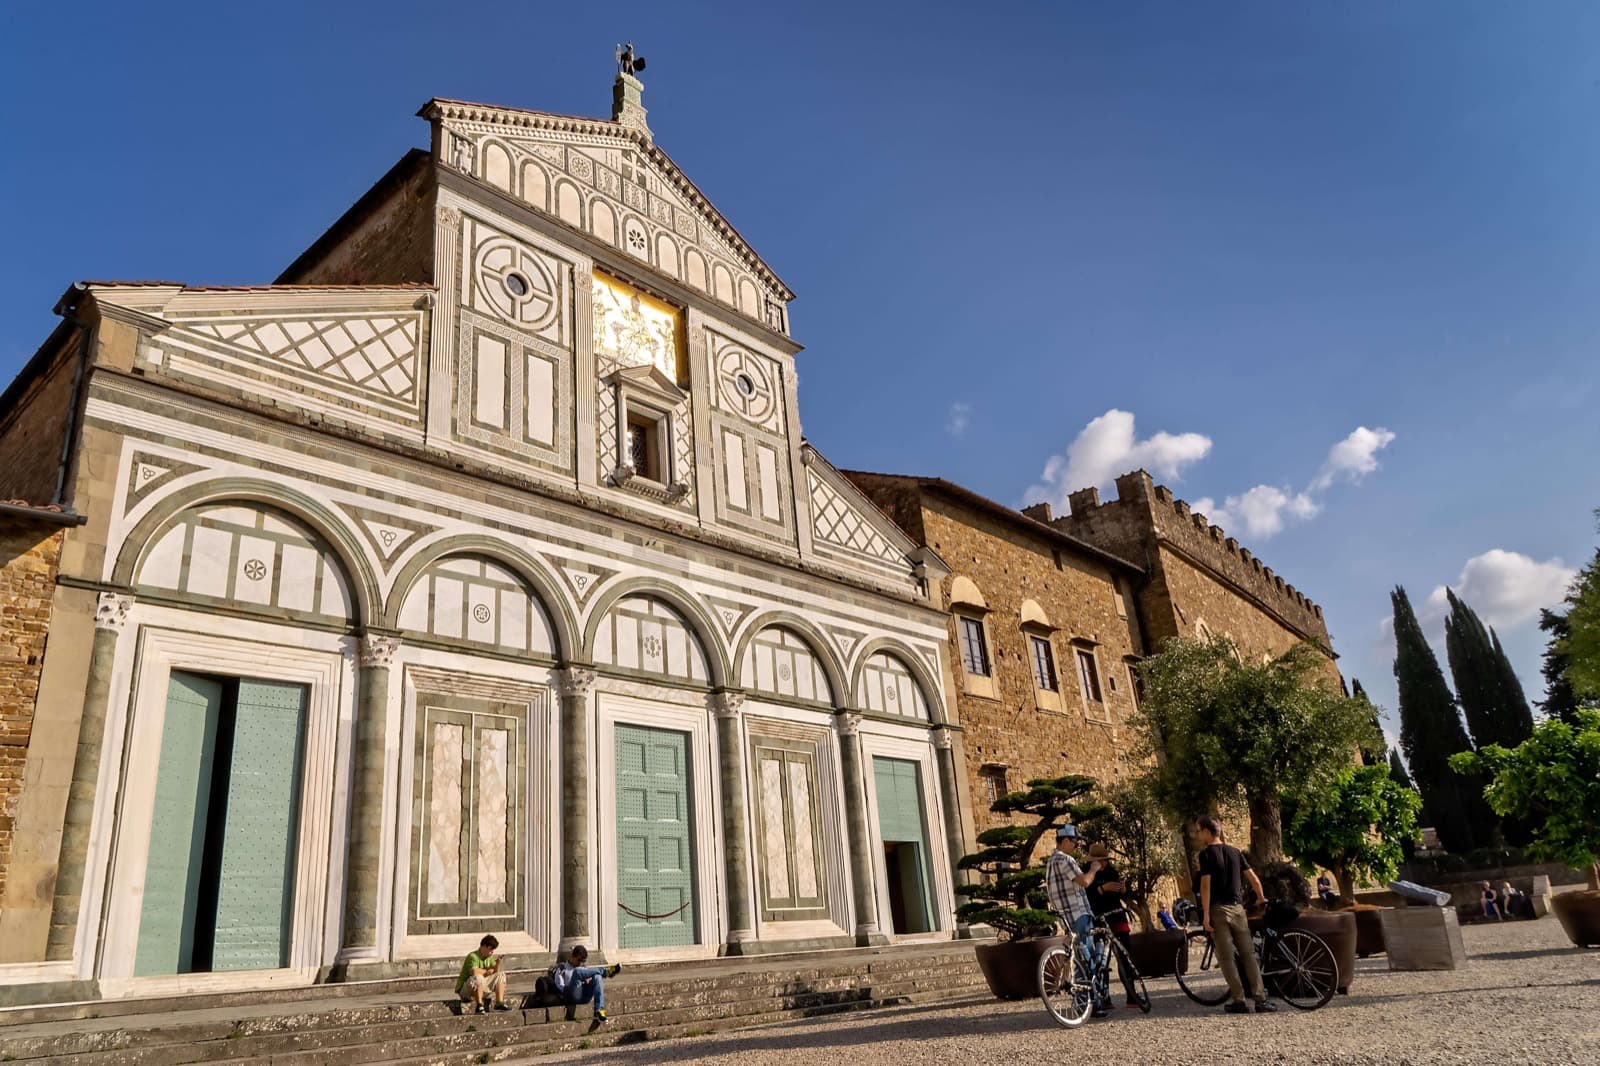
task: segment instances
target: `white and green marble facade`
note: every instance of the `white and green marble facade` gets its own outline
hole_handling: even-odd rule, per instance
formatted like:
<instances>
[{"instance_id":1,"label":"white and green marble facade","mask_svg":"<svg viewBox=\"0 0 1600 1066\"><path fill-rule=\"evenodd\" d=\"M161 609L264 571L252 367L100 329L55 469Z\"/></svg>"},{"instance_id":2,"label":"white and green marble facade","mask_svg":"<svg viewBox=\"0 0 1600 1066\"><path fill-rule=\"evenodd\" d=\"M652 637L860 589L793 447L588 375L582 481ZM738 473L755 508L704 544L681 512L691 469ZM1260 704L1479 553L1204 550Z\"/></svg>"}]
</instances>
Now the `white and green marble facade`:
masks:
<instances>
[{"instance_id":1,"label":"white and green marble facade","mask_svg":"<svg viewBox=\"0 0 1600 1066\"><path fill-rule=\"evenodd\" d=\"M919 775L928 850L932 936L953 936L954 791L945 617L928 598L941 570L800 439L786 288L635 126L435 102L432 285L201 290L170 286L92 286L93 311L137 332L128 367L89 374L83 430L97 457L78 466L108 510L96 571L78 576L102 595L92 700L104 699L92 788L73 794L84 837L80 894L58 899L50 972L119 995L266 985L444 966L491 931L512 954L545 956L581 940L611 959L673 959L894 940L872 767L887 758ZM135 973L162 729L173 671L294 683L306 691L284 967L233 973ZM591 300L597 271L680 313L681 373L625 365L603 351ZM649 891L624 898L636 865L684 840L685 911L656 917ZM637 403L660 417L660 477L630 467L621 422ZM639 848L618 830L630 819L642 827Z\"/></svg>"}]
</instances>

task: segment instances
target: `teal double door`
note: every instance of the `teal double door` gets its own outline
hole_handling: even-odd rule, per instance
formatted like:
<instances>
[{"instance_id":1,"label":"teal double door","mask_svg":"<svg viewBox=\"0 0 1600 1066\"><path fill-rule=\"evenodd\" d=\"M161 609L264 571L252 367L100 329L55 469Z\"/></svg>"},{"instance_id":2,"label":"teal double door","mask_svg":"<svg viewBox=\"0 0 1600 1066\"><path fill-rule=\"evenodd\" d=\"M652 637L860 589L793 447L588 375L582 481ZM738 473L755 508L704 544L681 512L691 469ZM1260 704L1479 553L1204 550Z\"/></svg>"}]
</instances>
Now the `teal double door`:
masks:
<instances>
[{"instance_id":1,"label":"teal double door","mask_svg":"<svg viewBox=\"0 0 1600 1066\"><path fill-rule=\"evenodd\" d=\"M684 946L697 943L697 926L690 774L690 735L683 732L619 723L615 728L618 947L626 949Z\"/></svg>"},{"instance_id":2,"label":"teal double door","mask_svg":"<svg viewBox=\"0 0 1600 1066\"><path fill-rule=\"evenodd\" d=\"M874 755L873 767L880 837L884 852L886 885L893 933L901 934L930 932L936 929L933 920L930 859L924 796L918 762Z\"/></svg>"},{"instance_id":3,"label":"teal double door","mask_svg":"<svg viewBox=\"0 0 1600 1066\"><path fill-rule=\"evenodd\" d=\"M173 671L169 683L158 766L134 971L139 976L212 971L272 969L288 965L308 691L304 685Z\"/></svg>"}]
</instances>

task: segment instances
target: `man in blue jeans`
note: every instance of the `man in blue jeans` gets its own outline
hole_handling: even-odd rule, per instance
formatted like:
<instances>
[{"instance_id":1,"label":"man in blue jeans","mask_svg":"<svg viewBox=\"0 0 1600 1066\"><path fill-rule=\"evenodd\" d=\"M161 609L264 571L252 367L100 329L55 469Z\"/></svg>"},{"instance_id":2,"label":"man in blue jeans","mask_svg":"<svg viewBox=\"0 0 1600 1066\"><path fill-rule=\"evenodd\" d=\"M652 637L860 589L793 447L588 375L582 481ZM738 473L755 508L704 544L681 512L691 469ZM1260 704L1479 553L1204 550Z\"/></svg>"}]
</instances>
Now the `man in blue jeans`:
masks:
<instances>
[{"instance_id":1,"label":"man in blue jeans","mask_svg":"<svg viewBox=\"0 0 1600 1066\"><path fill-rule=\"evenodd\" d=\"M1093 860L1086 872L1074 858L1079 841L1077 826L1068 824L1057 830L1057 846L1046 865L1046 888L1052 910L1059 915L1073 934L1089 933L1093 920L1093 911L1086 891L1102 864ZM1095 981L1095 1000L1092 1010L1093 1017L1103 1017L1111 1011L1109 997ZM1084 952L1088 958L1088 949L1085 943Z\"/></svg>"},{"instance_id":2,"label":"man in blue jeans","mask_svg":"<svg viewBox=\"0 0 1600 1066\"><path fill-rule=\"evenodd\" d=\"M607 1015L605 1008L604 979L620 972L620 964L603 967L586 966L588 951L582 944L573 947L567 960L557 965L552 975L555 988L566 1002L566 1020L575 1020L577 1005L593 1001L595 1023L605 1022Z\"/></svg>"}]
</instances>

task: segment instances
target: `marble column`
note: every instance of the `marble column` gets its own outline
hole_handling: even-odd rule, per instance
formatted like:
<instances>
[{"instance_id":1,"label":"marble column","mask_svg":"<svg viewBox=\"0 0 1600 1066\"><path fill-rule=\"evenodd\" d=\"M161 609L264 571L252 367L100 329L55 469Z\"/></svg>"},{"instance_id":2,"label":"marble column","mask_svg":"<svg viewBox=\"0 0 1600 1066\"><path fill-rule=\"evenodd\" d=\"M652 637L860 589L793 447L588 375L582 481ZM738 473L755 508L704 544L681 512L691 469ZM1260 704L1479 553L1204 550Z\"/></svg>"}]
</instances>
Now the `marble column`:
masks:
<instances>
[{"instance_id":1,"label":"marble column","mask_svg":"<svg viewBox=\"0 0 1600 1066\"><path fill-rule=\"evenodd\" d=\"M754 940L755 934L751 902L750 860L747 835L748 798L745 793L741 720L744 692L724 690L709 695L708 705L716 721L724 851L723 860L728 911L727 954L742 955L744 942Z\"/></svg>"},{"instance_id":2,"label":"marble column","mask_svg":"<svg viewBox=\"0 0 1600 1066\"><path fill-rule=\"evenodd\" d=\"M878 924L871 828L868 819L865 789L867 785L866 766L859 732L862 716L855 711L841 711L834 717L838 735L855 916L856 920L855 939L859 946L884 944L888 941Z\"/></svg>"},{"instance_id":3,"label":"marble column","mask_svg":"<svg viewBox=\"0 0 1600 1066\"><path fill-rule=\"evenodd\" d=\"M372 960L380 957L377 926L384 817L383 797L387 756L387 733L391 664L401 642L397 636L367 632L361 639L358 651L358 697L353 750L353 775L345 883L345 917L341 961Z\"/></svg>"},{"instance_id":4,"label":"marble column","mask_svg":"<svg viewBox=\"0 0 1600 1066\"><path fill-rule=\"evenodd\" d=\"M941 796L941 808L944 825L944 839L953 884L962 883L963 875L958 866L963 855L959 790L959 769L953 743L955 728L945 724L933 728L931 738L935 749L937 778Z\"/></svg>"},{"instance_id":5,"label":"marble column","mask_svg":"<svg viewBox=\"0 0 1600 1066\"><path fill-rule=\"evenodd\" d=\"M50 962L72 959L81 905L103 744L117 644L135 599L127 593L101 592L97 602L94 635L66 811L63 824L46 957Z\"/></svg>"},{"instance_id":6,"label":"marble column","mask_svg":"<svg viewBox=\"0 0 1600 1066\"><path fill-rule=\"evenodd\" d=\"M596 677L594 669L581 666L569 666L555 672L555 681L560 700L560 774L561 917L559 951L564 956L574 945L584 944L596 952L590 911L592 863L588 852L590 799L589 795L590 739L592 725L591 694Z\"/></svg>"}]
</instances>

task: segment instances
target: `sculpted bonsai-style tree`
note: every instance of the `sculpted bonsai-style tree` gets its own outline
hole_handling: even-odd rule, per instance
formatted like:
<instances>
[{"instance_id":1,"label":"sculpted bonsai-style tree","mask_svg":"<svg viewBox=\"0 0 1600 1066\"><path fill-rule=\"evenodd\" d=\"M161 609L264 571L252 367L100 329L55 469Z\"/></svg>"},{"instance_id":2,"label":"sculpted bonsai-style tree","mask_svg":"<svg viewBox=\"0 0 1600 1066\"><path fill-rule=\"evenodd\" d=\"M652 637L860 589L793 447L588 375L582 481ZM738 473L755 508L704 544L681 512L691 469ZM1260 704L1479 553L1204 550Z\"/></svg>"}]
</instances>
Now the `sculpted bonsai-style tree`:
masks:
<instances>
[{"instance_id":1,"label":"sculpted bonsai-style tree","mask_svg":"<svg viewBox=\"0 0 1600 1066\"><path fill-rule=\"evenodd\" d=\"M1125 886L1125 897L1136 911L1144 931L1155 929L1150 902L1160 880L1175 873L1180 860L1174 827L1156 793L1153 772L1119 782L1104 789L1097 795L1107 809L1103 815L1089 819L1085 825L1085 834L1090 841L1104 843L1112 853L1114 864Z\"/></svg>"},{"instance_id":2,"label":"sculpted bonsai-style tree","mask_svg":"<svg viewBox=\"0 0 1600 1066\"><path fill-rule=\"evenodd\" d=\"M1387 881L1395 876L1403 857L1404 844L1418 837L1417 817L1421 809L1421 798L1415 791L1396 782L1386 761L1375 765L1345 768L1320 789L1297 790L1286 796L1283 814L1285 848L1309 876L1320 866L1332 871L1342 899L1353 900L1355 881Z\"/></svg>"},{"instance_id":3,"label":"sculpted bonsai-style tree","mask_svg":"<svg viewBox=\"0 0 1600 1066\"><path fill-rule=\"evenodd\" d=\"M1326 661L1316 647L1305 642L1263 662L1245 662L1230 639L1216 636L1205 640L1173 639L1140 666L1145 688L1139 719L1148 747L1159 757L1159 793L1173 815L1185 820L1222 802L1243 800L1250 814L1250 854L1259 865L1284 859L1281 803L1290 790L1323 786L1352 763L1359 746L1382 744L1374 732L1370 703L1343 695L1321 672Z\"/></svg>"},{"instance_id":4,"label":"sculpted bonsai-style tree","mask_svg":"<svg viewBox=\"0 0 1600 1066\"><path fill-rule=\"evenodd\" d=\"M956 893L966 900L956 910L958 920L969 925L987 924L1011 939L1052 935L1058 925L1048 906L1042 863L1033 862L1038 844L1059 825L1089 821L1106 813L1100 804L1079 801L1096 789L1095 779L1079 775L1068 775L1056 778L1029 780L1026 790L1002 795L989 809L996 813L1029 815L1033 823L995 827L979 834L977 840L983 849L962 858L957 867L984 875L979 883L957 886ZM1055 846L1052 834L1048 845Z\"/></svg>"},{"instance_id":5,"label":"sculpted bonsai-style tree","mask_svg":"<svg viewBox=\"0 0 1600 1066\"><path fill-rule=\"evenodd\" d=\"M1512 750L1493 744L1474 752L1455 754L1450 765L1460 773L1485 775L1491 779L1483 794L1492 808L1501 815L1516 817L1530 826L1534 840L1529 850L1532 855L1587 871L1590 891L1600 891L1600 710L1585 707L1574 712L1574 722L1547 720L1536 726L1532 735Z\"/></svg>"}]
</instances>

